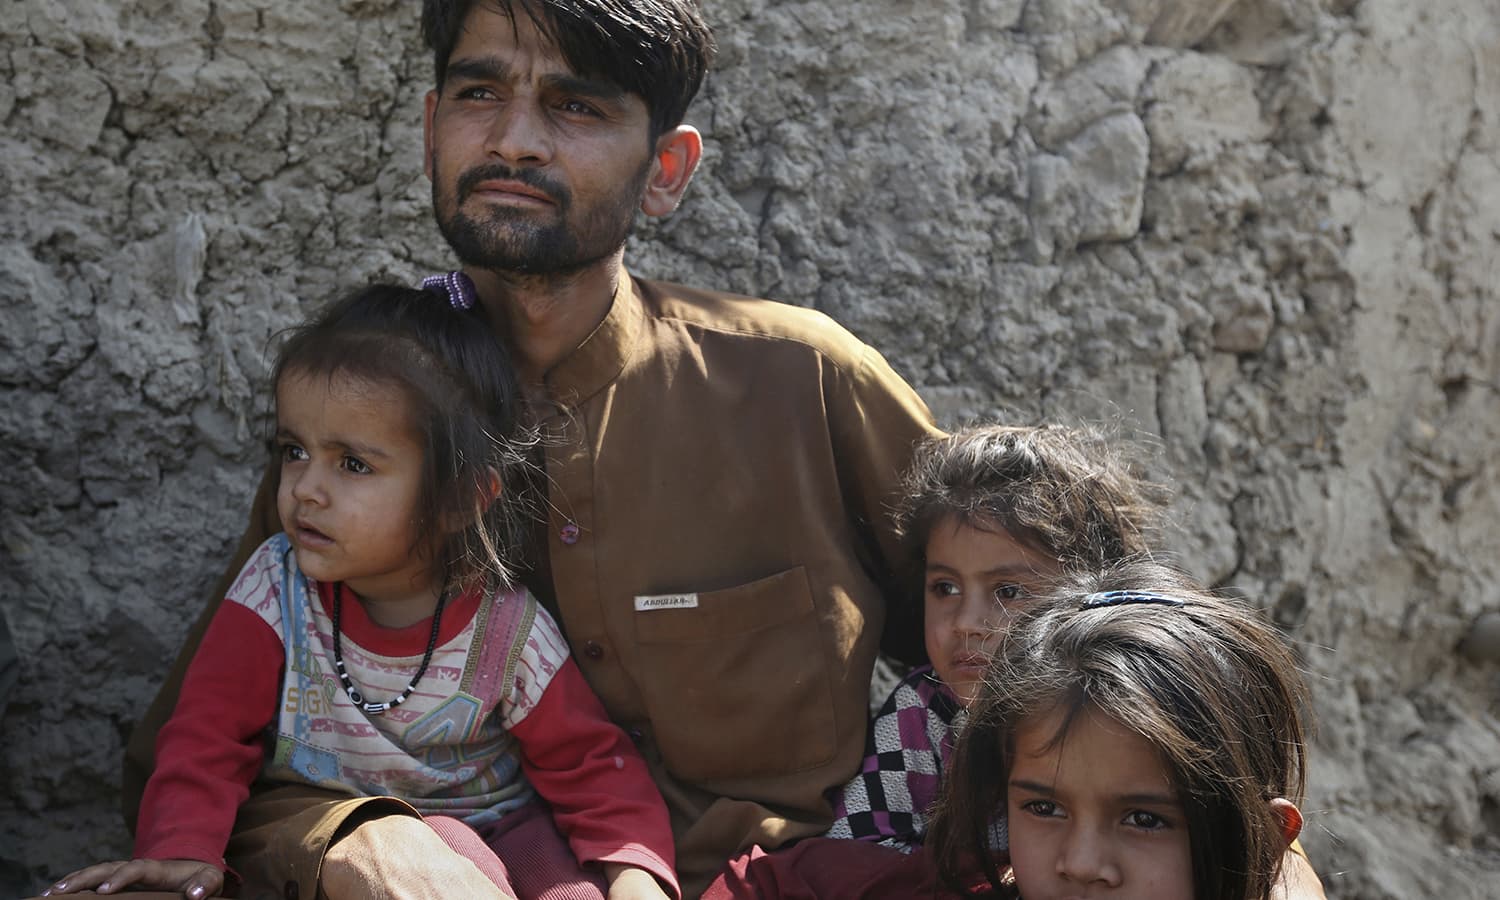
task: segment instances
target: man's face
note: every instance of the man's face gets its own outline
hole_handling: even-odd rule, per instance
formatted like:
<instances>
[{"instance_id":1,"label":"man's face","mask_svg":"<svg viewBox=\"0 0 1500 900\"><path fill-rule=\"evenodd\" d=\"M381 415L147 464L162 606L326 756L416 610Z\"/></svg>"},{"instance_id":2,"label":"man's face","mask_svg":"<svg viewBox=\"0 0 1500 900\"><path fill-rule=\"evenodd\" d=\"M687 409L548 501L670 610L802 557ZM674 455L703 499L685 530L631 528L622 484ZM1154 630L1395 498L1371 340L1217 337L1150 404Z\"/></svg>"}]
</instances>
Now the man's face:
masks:
<instances>
[{"instance_id":1,"label":"man's face","mask_svg":"<svg viewBox=\"0 0 1500 900\"><path fill-rule=\"evenodd\" d=\"M524 16L515 21L483 3L472 10L449 61L445 85L427 96L425 124L427 171L432 183L434 209L440 229L463 263L480 268L540 274L565 274L579 271L612 255L624 244L652 170L653 154L649 139L649 112L643 99L613 84L577 75Z\"/></svg>"}]
</instances>

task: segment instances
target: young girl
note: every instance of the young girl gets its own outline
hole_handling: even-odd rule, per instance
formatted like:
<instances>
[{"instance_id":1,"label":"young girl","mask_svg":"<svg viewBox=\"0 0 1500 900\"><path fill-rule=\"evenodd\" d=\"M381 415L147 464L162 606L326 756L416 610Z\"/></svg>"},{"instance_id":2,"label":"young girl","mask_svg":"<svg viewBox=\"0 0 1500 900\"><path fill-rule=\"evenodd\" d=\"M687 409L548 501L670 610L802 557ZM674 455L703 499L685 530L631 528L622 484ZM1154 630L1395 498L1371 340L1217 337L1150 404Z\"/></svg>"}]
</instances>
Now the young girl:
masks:
<instances>
[{"instance_id":1,"label":"young girl","mask_svg":"<svg viewBox=\"0 0 1500 900\"><path fill-rule=\"evenodd\" d=\"M1263 617L1239 603L1208 594L1174 571L1152 563L1132 562L1070 580L1014 624L970 707L969 722L956 748L931 842L939 867L951 885L964 885L976 859L996 895L1038 900L1078 896L1172 900L1263 900L1269 896L1285 851L1302 827L1295 804L1306 777L1302 719L1306 693L1291 653ZM1002 808L1009 822L1009 870L1002 876L989 825Z\"/></svg>"},{"instance_id":2,"label":"young girl","mask_svg":"<svg viewBox=\"0 0 1500 900\"><path fill-rule=\"evenodd\" d=\"M904 481L904 499L896 513L898 527L924 568L925 638L931 665L916 668L900 682L872 721L864 764L835 801L835 821L827 836L874 841L909 852L923 842L928 818L964 707L970 703L993 650L1012 617L1062 572L1097 568L1147 550L1159 509L1150 486L1133 475L1117 448L1093 430L1052 425L1039 427L987 426L960 432L919 447Z\"/></svg>"},{"instance_id":3,"label":"young girl","mask_svg":"<svg viewBox=\"0 0 1500 900\"><path fill-rule=\"evenodd\" d=\"M355 292L291 334L274 369L281 533L266 541L243 568L194 657L173 717L160 733L155 771L143 798L134 861L97 864L64 877L50 892L118 891L134 884L207 897L223 887L224 856L238 806L256 779L404 800L511 897L524 878L550 897L602 897L608 880L611 899L677 896L669 817L642 758L588 689L551 617L512 580L509 554L524 526L515 498L504 496L514 465L519 388L505 353L480 315L451 284L448 300L431 292L381 285ZM538 793L570 846L552 852L537 841L560 843L551 827L535 827ZM502 860L508 847L525 858L508 873Z\"/></svg>"}]
</instances>

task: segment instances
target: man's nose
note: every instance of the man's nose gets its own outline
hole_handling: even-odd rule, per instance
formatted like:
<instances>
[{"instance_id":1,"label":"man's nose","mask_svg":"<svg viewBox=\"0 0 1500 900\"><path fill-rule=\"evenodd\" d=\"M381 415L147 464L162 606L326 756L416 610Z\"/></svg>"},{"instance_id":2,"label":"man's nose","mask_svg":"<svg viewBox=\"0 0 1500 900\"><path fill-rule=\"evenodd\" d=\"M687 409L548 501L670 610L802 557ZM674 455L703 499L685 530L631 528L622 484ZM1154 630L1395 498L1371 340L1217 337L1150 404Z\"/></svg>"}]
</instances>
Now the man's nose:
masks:
<instances>
[{"instance_id":1,"label":"man's nose","mask_svg":"<svg viewBox=\"0 0 1500 900\"><path fill-rule=\"evenodd\" d=\"M537 102L523 98L512 98L497 115L490 132L490 151L509 164L519 166L534 166L546 164L552 157L553 139L546 112Z\"/></svg>"}]
</instances>

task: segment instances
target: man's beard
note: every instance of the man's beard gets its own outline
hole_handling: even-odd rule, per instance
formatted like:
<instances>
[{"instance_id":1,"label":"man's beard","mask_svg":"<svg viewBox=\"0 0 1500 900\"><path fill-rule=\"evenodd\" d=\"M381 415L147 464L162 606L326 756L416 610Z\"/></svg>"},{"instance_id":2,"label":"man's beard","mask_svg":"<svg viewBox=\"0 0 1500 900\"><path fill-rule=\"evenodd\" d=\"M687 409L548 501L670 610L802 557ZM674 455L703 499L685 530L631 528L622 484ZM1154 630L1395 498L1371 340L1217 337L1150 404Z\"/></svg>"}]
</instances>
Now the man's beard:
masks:
<instances>
[{"instance_id":1,"label":"man's beard","mask_svg":"<svg viewBox=\"0 0 1500 900\"><path fill-rule=\"evenodd\" d=\"M469 267L538 275L567 275L577 273L618 252L633 228L635 210L639 207L649 169L649 163L615 195L604 199L597 209L583 211L576 222L569 221L574 201L570 190L534 169L519 169L497 164L470 169L460 177L453 198L444 198L434 158L432 188L433 206L439 229L460 260ZM483 217L474 217L463 210L463 203L479 183L491 180L514 180L543 192L554 204L552 221L542 221L512 208L494 207Z\"/></svg>"}]
</instances>

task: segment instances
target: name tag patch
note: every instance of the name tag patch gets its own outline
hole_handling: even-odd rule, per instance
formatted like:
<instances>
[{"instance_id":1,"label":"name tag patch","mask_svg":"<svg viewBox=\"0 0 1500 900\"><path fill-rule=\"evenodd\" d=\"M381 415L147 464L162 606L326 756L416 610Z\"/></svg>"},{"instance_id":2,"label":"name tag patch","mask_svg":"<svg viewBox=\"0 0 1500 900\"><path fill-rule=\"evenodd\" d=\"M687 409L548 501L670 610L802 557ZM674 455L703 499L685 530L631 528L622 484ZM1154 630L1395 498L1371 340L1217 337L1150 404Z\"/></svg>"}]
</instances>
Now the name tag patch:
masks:
<instances>
[{"instance_id":1,"label":"name tag patch","mask_svg":"<svg viewBox=\"0 0 1500 900\"><path fill-rule=\"evenodd\" d=\"M634 607L636 612L664 609L672 609L695 608L699 605L697 592L696 593L674 594L639 596L634 597Z\"/></svg>"}]
</instances>

